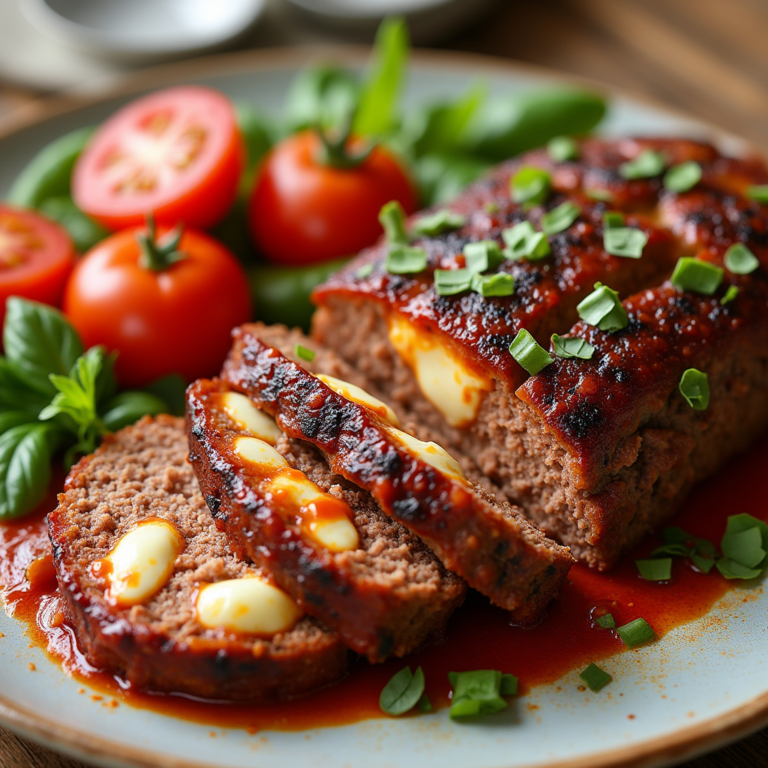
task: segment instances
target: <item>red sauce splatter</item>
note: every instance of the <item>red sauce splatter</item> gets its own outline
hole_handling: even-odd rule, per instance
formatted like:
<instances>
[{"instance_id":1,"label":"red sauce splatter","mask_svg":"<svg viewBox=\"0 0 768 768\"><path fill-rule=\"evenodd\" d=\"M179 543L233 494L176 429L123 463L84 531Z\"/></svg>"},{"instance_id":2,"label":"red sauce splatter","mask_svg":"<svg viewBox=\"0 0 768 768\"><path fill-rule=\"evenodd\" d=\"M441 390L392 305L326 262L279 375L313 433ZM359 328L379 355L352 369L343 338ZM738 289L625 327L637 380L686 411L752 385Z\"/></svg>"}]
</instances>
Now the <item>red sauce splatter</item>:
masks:
<instances>
[{"instance_id":1,"label":"red sauce splatter","mask_svg":"<svg viewBox=\"0 0 768 768\"><path fill-rule=\"evenodd\" d=\"M660 635L706 614L716 600L736 584L726 581L715 571L708 575L696 571L690 564L676 558L670 583L652 583L640 579L633 560L647 556L660 541L655 535L626 556L620 566L609 574L600 574L580 565L573 567L563 592L541 624L532 630L510 626L507 615L473 592L451 620L446 641L402 660L395 660L374 667L363 661L354 663L348 677L338 685L297 701L260 707L205 702L178 695L153 694L132 689L125 681L92 667L78 649L72 629L65 617L50 567L40 560L27 574L28 567L37 557L51 558L43 514L56 503L52 496L41 507L42 511L19 522L0 525L0 584L5 585L5 611L25 623L30 638L73 676L114 700L206 724L244 728L252 734L266 729L293 730L349 723L381 716L377 698L386 681L405 664L424 667L429 697L437 708L448 704L448 671L493 667L519 676L522 690L559 679L564 673L623 651L625 647L612 631L595 627L594 618L605 611L612 613L618 626L642 615ZM762 480L768 461L768 435L744 455L737 458L715 477L699 486L671 523L719 544L729 514L745 511L768 521L768 502Z\"/></svg>"}]
</instances>

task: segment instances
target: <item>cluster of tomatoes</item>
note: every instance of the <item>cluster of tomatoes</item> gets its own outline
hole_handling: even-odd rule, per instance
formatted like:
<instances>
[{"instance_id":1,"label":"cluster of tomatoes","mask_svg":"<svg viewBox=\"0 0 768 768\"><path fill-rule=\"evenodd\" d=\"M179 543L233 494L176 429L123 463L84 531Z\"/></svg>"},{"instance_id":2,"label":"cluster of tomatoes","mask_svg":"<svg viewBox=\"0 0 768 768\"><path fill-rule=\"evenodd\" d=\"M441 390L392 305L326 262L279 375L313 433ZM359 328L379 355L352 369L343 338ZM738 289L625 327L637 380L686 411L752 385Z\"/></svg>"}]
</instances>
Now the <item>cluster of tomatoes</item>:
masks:
<instances>
[{"instance_id":1,"label":"cluster of tomatoes","mask_svg":"<svg viewBox=\"0 0 768 768\"><path fill-rule=\"evenodd\" d=\"M122 385L139 386L168 373L177 373L189 380L216 372L229 347L231 328L252 318L251 294L243 267L229 250L205 231L220 222L234 204L244 171L245 153L233 106L225 96L208 88L189 86L162 91L128 104L100 127L77 160L71 179L72 196L79 209L113 233L79 258L66 231L37 212L0 205L0 314L10 294L61 306L87 346L100 344L119 353L116 370ZM248 198L249 229L260 256L280 265L307 265L352 254L375 241L381 231L377 215L383 203L396 198L410 211L416 203L410 181L398 162L384 148L375 148L358 163L337 164L323 159L321 135L307 130L280 141L262 161Z\"/></svg>"}]
</instances>

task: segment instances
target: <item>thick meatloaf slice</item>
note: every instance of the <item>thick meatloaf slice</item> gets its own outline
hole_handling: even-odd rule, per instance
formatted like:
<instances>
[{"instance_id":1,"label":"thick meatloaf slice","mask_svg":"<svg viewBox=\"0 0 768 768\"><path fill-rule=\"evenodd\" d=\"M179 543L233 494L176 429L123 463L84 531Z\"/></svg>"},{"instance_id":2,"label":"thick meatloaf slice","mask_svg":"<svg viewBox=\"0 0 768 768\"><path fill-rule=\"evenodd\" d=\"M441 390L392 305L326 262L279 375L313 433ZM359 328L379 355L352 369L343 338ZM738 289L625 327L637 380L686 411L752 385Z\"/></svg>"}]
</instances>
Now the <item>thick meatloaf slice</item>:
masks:
<instances>
[{"instance_id":1,"label":"thick meatloaf slice","mask_svg":"<svg viewBox=\"0 0 768 768\"><path fill-rule=\"evenodd\" d=\"M403 526L387 517L369 494L332 472L323 458L310 444L281 435L273 447L286 460L290 478L297 469L323 493L343 504L357 533L357 541L340 549L314 537L310 523L305 520L311 501L288 503L272 489L275 475L264 475L263 464L254 466L244 457L239 440L260 436L222 408L222 399L231 389L222 382L199 380L187 391L187 417L191 461L208 505L235 548L264 566L308 614L318 617L336 630L348 646L373 662L410 653L429 640L441 637L450 614L463 602L467 587L462 580L447 570L426 546Z\"/></svg>"},{"instance_id":2,"label":"thick meatloaf slice","mask_svg":"<svg viewBox=\"0 0 768 768\"><path fill-rule=\"evenodd\" d=\"M369 491L385 511L423 539L446 566L501 607L511 611L515 620L522 624L534 623L560 588L573 561L568 551L545 537L517 509L506 503L499 503L484 490L476 487L438 458L437 465L429 458L436 455L434 446L414 446L406 434L365 405L347 398L261 339L262 333L278 344L280 330L245 325L235 331L235 344L222 372L225 380L275 417L282 431L294 438L309 441L325 454L333 471ZM292 355L289 333L284 333L281 346L287 354ZM323 374L316 357L310 365Z\"/></svg>"},{"instance_id":3,"label":"thick meatloaf slice","mask_svg":"<svg viewBox=\"0 0 768 768\"><path fill-rule=\"evenodd\" d=\"M358 368L380 390L390 381L392 399L409 422L421 425L419 434L473 459L466 470L484 474L546 531L570 545L577 556L603 569L612 565L621 551L675 509L692 485L743 445L766 423L762 309L759 297L747 299L763 279L768 226L766 208L745 195L749 186L768 183L768 172L760 160L726 158L710 145L684 140L581 141L578 160L555 164L541 152L502 166L449 207L467 215L468 225L454 234L420 243L446 267L467 238L498 237L499 228L525 217L538 226L543 213L567 199L579 205L582 214L569 228L549 238L553 255L541 261L502 266L516 275L515 295L487 300L477 294L437 297L429 274L402 277L385 273L383 245L370 250L316 291L315 338ZM592 290L595 279L629 296L630 327L608 335L581 323L572 333L597 342L593 360L558 360L524 385L527 375L506 350L520 328L526 328L547 348L551 332L563 334L577 321L576 302ZM414 330L414 348L446 350L455 367L474 373L477 409L464 424L451 424L419 378L414 356L396 345L402 324ZM730 275L713 299L677 291L665 282L679 256L697 256L722 264L726 248L742 241L761 259L760 271L740 279ZM690 161L698 162L703 177L691 190L678 193L665 188L661 175L627 180L625 164L646 150L661 152L666 167ZM525 211L510 201L505 182L522 165L534 165L551 172L553 192L545 203ZM639 260L607 256L603 244L605 211L623 212L626 225L642 228L650 238ZM706 412L689 409L676 390L680 376L687 367L709 367L712 401ZM731 304L719 304L729 279L735 279L743 292ZM609 200L584 206L581 195L597 195ZM665 348L669 359L653 357L655 347ZM372 263L372 274L360 267Z\"/></svg>"},{"instance_id":4,"label":"thick meatloaf slice","mask_svg":"<svg viewBox=\"0 0 768 768\"><path fill-rule=\"evenodd\" d=\"M81 460L70 473L56 510L47 517L58 581L81 646L90 663L126 678L134 687L155 691L169 691L218 700L268 701L296 696L335 682L344 675L348 652L336 634L311 617L300 618L292 628L266 638L201 626L195 607L196 595L205 585L266 575L254 565L233 555L224 535L216 529L187 459L188 447L184 420L161 416L154 420L147 418L106 438L98 452ZM146 602L122 608L105 593L105 584L96 569L124 535L143 523L160 520L173 524L184 546L165 585Z\"/></svg>"}]
</instances>

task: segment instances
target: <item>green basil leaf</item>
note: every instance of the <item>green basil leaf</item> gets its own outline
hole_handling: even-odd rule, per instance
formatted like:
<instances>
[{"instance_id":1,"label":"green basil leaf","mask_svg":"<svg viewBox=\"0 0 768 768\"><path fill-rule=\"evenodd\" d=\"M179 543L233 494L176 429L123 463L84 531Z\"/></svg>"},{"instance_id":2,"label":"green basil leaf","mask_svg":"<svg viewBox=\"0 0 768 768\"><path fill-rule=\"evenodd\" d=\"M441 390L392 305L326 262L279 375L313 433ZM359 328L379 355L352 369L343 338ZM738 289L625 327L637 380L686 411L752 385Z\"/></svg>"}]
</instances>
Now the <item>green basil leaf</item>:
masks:
<instances>
[{"instance_id":1,"label":"green basil leaf","mask_svg":"<svg viewBox=\"0 0 768 768\"><path fill-rule=\"evenodd\" d=\"M60 224L69 234L77 251L82 254L89 250L99 242L109 236L110 232L80 210L69 195L45 199L38 207L39 211L49 218Z\"/></svg>"},{"instance_id":2,"label":"green basil leaf","mask_svg":"<svg viewBox=\"0 0 768 768\"><path fill-rule=\"evenodd\" d=\"M358 100L359 86L353 74L337 67L315 67L302 70L294 79L289 89L284 109L287 119L289 134L301 129L319 125L325 127L341 125L348 118Z\"/></svg>"},{"instance_id":3,"label":"green basil leaf","mask_svg":"<svg viewBox=\"0 0 768 768\"><path fill-rule=\"evenodd\" d=\"M0 410L14 410L23 411L36 417L39 412L50 400L50 395L44 395L32 389L18 378L5 357L0 356Z\"/></svg>"},{"instance_id":4,"label":"green basil leaf","mask_svg":"<svg viewBox=\"0 0 768 768\"><path fill-rule=\"evenodd\" d=\"M177 374L170 374L156 380L145 387L143 391L160 399L166 404L166 410L162 412L178 416L183 416L185 412L185 396L187 384L183 378Z\"/></svg>"},{"instance_id":5,"label":"green basil leaf","mask_svg":"<svg viewBox=\"0 0 768 768\"><path fill-rule=\"evenodd\" d=\"M397 716L406 713L418 704L424 692L425 686L425 678L421 667L417 668L416 673L411 673L410 667L405 667L393 676L383 689L380 696L380 708L386 713Z\"/></svg>"},{"instance_id":6,"label":"green basil leaf","mask_svg":"<svg viewBox=\"0 0 768 768\"><path fill-rule=\"evenodd\" d=\"M9 411L0 412L0 435L18 426L37 423L37 419L34 414L22 411Z\"/></svg>"},{"instance_id":7,"label":"green basil leaf","mask_svg":"<svg viewBox=\"0 0 768 768\"><path fill-rule=\"evenodd\" d=\"M167 403L159 397L148 392L134 391L122 392L106 404L104 414L100 417L106 429L113 432L134 423L146 415L155 415L167 413L169 409Z\"/></svg>"}]
</instances>

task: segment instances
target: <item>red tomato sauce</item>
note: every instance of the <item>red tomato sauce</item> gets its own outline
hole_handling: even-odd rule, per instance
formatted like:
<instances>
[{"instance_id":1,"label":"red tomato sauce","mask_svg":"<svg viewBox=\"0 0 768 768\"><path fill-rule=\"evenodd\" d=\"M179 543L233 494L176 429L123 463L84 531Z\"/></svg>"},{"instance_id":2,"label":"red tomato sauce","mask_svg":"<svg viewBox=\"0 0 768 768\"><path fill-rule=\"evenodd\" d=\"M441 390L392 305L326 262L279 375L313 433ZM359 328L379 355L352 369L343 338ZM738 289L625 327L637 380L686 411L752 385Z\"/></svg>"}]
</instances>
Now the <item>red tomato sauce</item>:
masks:
<instances>
[{"instance_id":1,"label":"red tomato sauce","mask_svg":"<svg viewBox=\"0 0 768 768\"><path fill-rule=\"evenodd\" d=\"M706 615L716 600L739 583L725 581L715 569L708 575L698 572L686 561L676 557L670 583L647 582L640 578L633 560L646 557L662 540L656 534L627 555L613 573L600 574L580 565L574 566L560 598L551 605L544 621L532 630L511 626L507 615L474 592L451 619L445 641L404 659L373 666L364 661L354 662L346 679L336 686L295 701L265 706L232 705L195 700L181 695L153 694L132 689L125 681L92 667L79 651L72 628L64 615L51 564L44 514L56 501L51 495L36 514L19 522L0 525L0 584L4 585L5 611L24 623L30 638L68 673L96 691L95 699L102 697L205 724L244 728L251 732L266 730L294 730L344 724L381 716L378 706L379 693L389 678L406 664L424 669L429 697L436 708L449 704L448 671L491 668L518 675L522 692L626 649L613 631L596 628L590 615L608 609L619 626L640 616L650 623L659 638L672 629ZM768 501L762 480L768 461L768 435L747 453L733 460L721 473L699 486L670 523L719 544L729 515L744 511L768 521Z\"/></svg>"}]
</instances>

